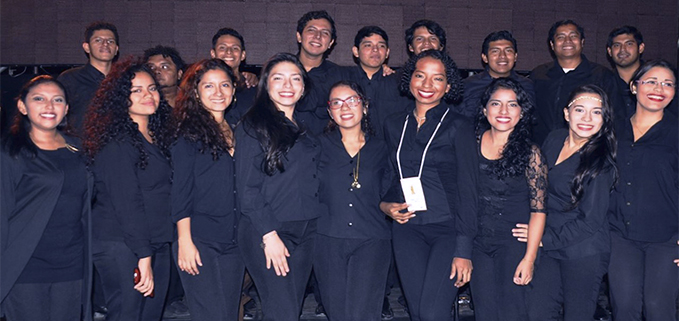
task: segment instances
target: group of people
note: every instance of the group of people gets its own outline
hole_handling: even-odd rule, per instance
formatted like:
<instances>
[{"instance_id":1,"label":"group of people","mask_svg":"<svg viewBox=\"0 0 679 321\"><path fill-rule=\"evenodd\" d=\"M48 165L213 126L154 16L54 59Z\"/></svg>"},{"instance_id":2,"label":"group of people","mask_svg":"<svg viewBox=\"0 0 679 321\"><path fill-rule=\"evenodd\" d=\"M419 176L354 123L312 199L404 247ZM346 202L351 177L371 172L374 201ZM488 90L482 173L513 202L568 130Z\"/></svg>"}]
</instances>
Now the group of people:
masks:
<instances>
[{"instance_id":1,"label":"group of people","mask_svg":"<svg viewBox=\"0 0 679 321\"><path fill-rule=\"evenodd\" d=\"M257 286L264 320L298 320L312 267L329 320L380 320L391 261L395 262L411 320L450 320L459 288L470 282L476 320L592 320L603 276L608 273L614 320L677 320L677 263L679 172L679 133L675 111L676 69L664 60L640 61L644 41L636 28L627 26L612 31L607 46L616 73L586 59L582 52L586 31L571 19L554 23L547 36L555 60L535 68L526 79L513 70L518 54L517 42L507 30L490 33L480 49L485 71L464 80L447 51L445 29L431 20L416 21L404 34L411 59L396 71L386 66L390 41L383 28L367 26L357 32L352 50L357 66L341 67L326 58L337 37L333 18L326 11L312 11L299 18L296 35L300 52L274 54L257 75L239 70L246 56L244 39L235 29L223 28L214 35L209 58L187 65L174 48L159 46L146 51L142 59L132 57L113 63L118 54L118 33L111 23L94 23L86 30L83 46L90 63L54 78L40 75L26 84L17 99L17 113L9 135L2 140L1 309L8 321L91 319L92 274L97 273L110 320L161 320L172 269L178 269L192 320L237 320L245 270Z\"/></svg>"}]
</instances>

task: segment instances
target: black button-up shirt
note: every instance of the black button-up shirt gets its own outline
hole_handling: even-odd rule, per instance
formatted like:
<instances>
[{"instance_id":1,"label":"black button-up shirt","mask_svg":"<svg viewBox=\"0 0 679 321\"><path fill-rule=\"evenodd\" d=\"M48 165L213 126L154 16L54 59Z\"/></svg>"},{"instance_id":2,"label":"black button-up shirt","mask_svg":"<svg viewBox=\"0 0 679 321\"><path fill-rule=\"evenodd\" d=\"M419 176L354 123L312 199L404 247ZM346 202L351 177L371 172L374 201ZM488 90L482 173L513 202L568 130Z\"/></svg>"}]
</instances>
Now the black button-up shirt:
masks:
<instances>
[{"instance_id":1,"label":"black button-up shirt","mask_svg":"<svg viewBox=\"0 0 679 321\"><path fill-rule=\"evenodd\" d=\"M69 111L67 117L68 123L80 132L85 114L89 105L105 76L105 75L89 63L82 66L64 71L57 79L65 86L68 95Z\"/></svg>"},{"instance_id":2,"label":"black button-up shirt","mask_svg":"<svg viewBox=\"0 0 679 321\"><path fill-rule=\"evenodd\" d=\"M679 152L678 148L679 138L677 119L666 113L662 120L655 124L641 137L635 142L631 123L628 119L617 123L618 149L617 161L619 170L619 181L612 195L610 211L610 219L613 231L630 240L649 242L666 242L678 233L679 210L678 206L679 192L678 183Z\"/></svg>"},{"instance_id":3,"label":"black button-up shirt","mask_svg":"<svg viewBox=\"0 0 679 321\"><path fill-rule=\"evenodd\" d=\"M296 109L298 119L308 131L315 135L321 135L330 118L327 109L327 103L331 86L338 82L349 78L345 69L326 59L317 67L313 68L307 72L310 82L309 87L303 98L299 102Z\"/></svg>"},{"instance_id":4,"label":"black button-up shirt","mask_svg":"<svg viewBox=\"0 0 679 321\"><path fill-rule=\"evenodd\" d=\"M341 140L341 133L337 129L319 138L322 151L319 167L320 187L320 202L328 208L318 220L318 233L337 238L390 239L390 222L378 206L382 197L390 186L393 173L388 160L388 149L385 142L375 137L366 137L366 142L360 151L360 161L358 156L351 157L347 152ZM353 188L354 171L358 165L358 182L361 188Z\"/></svg>"}]
</instances>

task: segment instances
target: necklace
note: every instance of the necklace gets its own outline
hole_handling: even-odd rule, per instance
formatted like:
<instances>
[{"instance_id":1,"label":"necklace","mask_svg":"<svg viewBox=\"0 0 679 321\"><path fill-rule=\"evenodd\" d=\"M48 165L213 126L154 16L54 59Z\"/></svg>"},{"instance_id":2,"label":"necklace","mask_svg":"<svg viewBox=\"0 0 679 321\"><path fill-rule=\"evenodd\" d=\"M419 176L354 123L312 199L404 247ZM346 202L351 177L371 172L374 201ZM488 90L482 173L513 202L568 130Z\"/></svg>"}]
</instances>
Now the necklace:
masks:
<instances>
[{"instance_id":1,"label":"necklace","mask_svg":"<svg viewBox=\"0 0 679 321\"><path fill-rule=\"evenodd\" d=\"M416 119L417 123L417 129L419 130L421 126L426 120L426 116L419 117L415 111L414 109L413 114ZM420 123L421 122L423 123Z\"/></svg>"},{"instance_id":2,"label":"necklace","mask_svg":"<svg viewBox=\"0 0 679 321\"><path fill-rule=\"evenodd\" d=\"M352 188L359 189L361 188L361 184L358 181L359 177L360 159L360 149L357 154L357 162L356 166L353 170L353 178L354 180L352 184L351 185Z\"/></svg>"}]
</instances>

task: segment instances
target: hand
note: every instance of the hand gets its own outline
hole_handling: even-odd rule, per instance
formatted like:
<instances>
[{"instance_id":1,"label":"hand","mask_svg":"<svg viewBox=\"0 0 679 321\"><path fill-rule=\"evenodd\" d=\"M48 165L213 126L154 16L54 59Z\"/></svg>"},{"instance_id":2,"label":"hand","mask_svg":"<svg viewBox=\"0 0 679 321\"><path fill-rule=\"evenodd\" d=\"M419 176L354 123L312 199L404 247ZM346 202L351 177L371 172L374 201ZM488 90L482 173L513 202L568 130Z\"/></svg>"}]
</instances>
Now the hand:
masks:
<instances>
[{"instance_id":1,"label":"hand","mask_svg":"<svg viewBox=\"0 0 679 321\"><path fill-rule=\"evenodd\" d=\"M385 77L395 73L396 71L391 68L386 64L384 64L382 65L383 69L383 76L385 76Z\"/></svg>"},{"instance_id":2,"label":"hand","mask_svg":"<svg viewBox=\"0 0 679 321\"><path fill-rule=\"evenodd\" d=\"M151 265L152 261L151 262L151 256L139 259L138 263L138 267L141 275L140 282L135 285L134 289L141 293L146 297L152 295L154 288L153 273Z\"/></svg>"},{"instance_id":3,"label":"hand","mask_svg":"<svg viewBox=\"0 0 679 321\"><path fill-rule=\"evenodd\" d=\"M450 279L453 280L457 275L457 282L456 280L455 285L458 289L470 281L473 268L472 260L456 257L452 261Z\"/></svg>"},{"instance_id":4,"label":"hand","mask_svg":"<svg viewBox=\"0 0 679 321\"><path fill-rule=\"evenodd\" d=\"M528 224L516 223L516 228L512 229L513 236L517 238L519 242L527 242L528 238Z\"/></svg>"},{"instance_id":5,"label":"hand","mask_svg":"<svg viewBox=\"0 0 679 321\"><path fill-rule=\"evenodd\" d=\"M513 279L514 283L518 285L528 285L531 281L533 276L534 268L534 262L527 259L523 258L518 265L515 272Z\"/></svg>"},{"instance_id":6,"label":"hand","mask_svg":"<svg viewBox=\"0 0 679 321\"><path fill-rule=\"evenodd\" d=\"M255 74L248 72L243 72L240 74L244 77L247 88L249 88L256 87L258 84L258 78Z\"/></svg>"},{"instance_id":7,"label":"hand","mask_svg":"<svg viewBox=\"0 0 679 321\"><path fill-rule=\"evenodd\" d=\"M405 224L412 218L416 216L413 212L405 212L403 213L400 211L408 209L408 204L404 203L382 202L380 204L380 209L387 215L393 219L397 222L401 224Z\"/></svg>"},{"instance_id":8,"label":"hand","mask_svg":"<svg viewBox=\"0 0 679 321\"><path fill-rule=\"evenodd\" d=\"M679 259L675 259L674 261L675 265L676 263L678 267L679 265ZM679 246L679 241L677 242L678 244Z\"/></svg>"},{"instance_id":9,"label":"hand","mask_svg":"<svg viewBox=\"0 0 679 321\"><path fill-rule=\"evenodd\" d=\"M192 241L191 239L184 240L180 239L178 242L178 265L180 270L194 276L199 274L198 266L202 267L202 263L199 252Z\"/></svg>"},{"instance_id":10,"label":"hand","mask_svg":"<svg viewBox=\"0 0 679 321\"><path fill-rule=\"evenodd\" d=\"M277 276L286 276L289 271L288 263L286 258L290 256L288 250L280 238L275 231L271 231L263 236L262 241L264 248L267 269L269 269L273 266Z\"/></svg>"}]
</instances>

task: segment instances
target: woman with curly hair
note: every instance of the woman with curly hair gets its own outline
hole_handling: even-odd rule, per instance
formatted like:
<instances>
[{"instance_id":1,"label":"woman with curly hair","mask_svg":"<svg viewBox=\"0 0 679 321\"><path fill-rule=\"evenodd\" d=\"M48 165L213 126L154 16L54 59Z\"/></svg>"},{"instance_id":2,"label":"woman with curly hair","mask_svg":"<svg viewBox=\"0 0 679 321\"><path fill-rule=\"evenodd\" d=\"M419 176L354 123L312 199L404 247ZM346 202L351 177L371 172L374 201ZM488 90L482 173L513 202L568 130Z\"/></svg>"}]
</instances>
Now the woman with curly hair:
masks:
<instances>
[{"instance_id":1,"label":"woman with curly hair","mask_svg":"<svg viewBox=\"0 0 679 321\"><path fill-rule=\"evenodd\" d=\"M532 288L528 293L529 320L554 320L577 321L593 319L601 280L607 270L610 253L610 238L607 212L611 190L617 179L616 154L616 141L613 125L613 112L606 93L596 85L584 85L571 92L563 114L569 127L551 132L545 141L542 148L548 167L549 182L547 200L547 218L542 239L543 251L537 264ZM520 241L525 242L530 235L526 224L518 224L513 233Z\"/></svg>"},{"instance_id":2,"label":"woman with curly hair","mask_svg":"<svg viewBox=\"0 0 679 321\"><path fill-rule=\"evenodd\" d=\"M2 172L0 225L2 240L0 251L1 272L0 299L4 313L8 320L18 321L41 320L90 320L92 315L89 309L89 280L91 276L89 209L91 194L91 180L86 169L85 161L79 151L77 140L57 128L68 112L66 92L63 85L50 76L37 76L24 85L17 99L17 112L8 136L3 139L1 158Z\"/></svg>"},{"instance_id":3,"label":"woman with curly hair","mask_svg":"<svg viewBox=\"0 0 679 321\"><path fill-rule=\"evenodd\" d=\"M94 264L102 280L102 288L108 309L107 320L161 320L170 271L170 244L172 237L172 226L170 215L171 166L167 149L166 127L171 109L163 98L149 68L140 61L129 58L114 65L99 89L86 115L84 145L95 179L96 200L93 206L93 246Z\"/></svg>"},{"instance_id":4,"label":"woman with curly hair","mask_svg":"<svg viewBox=\"0 0 679 321\"><path fill-rule=\"evenodd\" d=\"M242 213L238 234L238 241L245 264L259 292L262 304L263 320L299 320L305 288L310 275L316 230L316 219L321 211L318 196L319 182L317 176L317 167L320 151L317 139L300 127L295 109L298 102L305 92L308 79L306 72L296 56L288 53L279 53L270 58L263 69L255 102L236 129L236 179L240 209Z\"/></svg>"},{"instance_id":5,"label":"woman with curly hair","mask_svg":"<svg viewBox=\"0 0 679 321\"><path fill-rule=\"evenodd\" d=\"M176 142L171 149L174 171L172 191L172 219L176 223L178 237L173 246L178 268L185 273L180 274L192 320L237 320L240 294L244 271L244 266L236 241L236 230L238 222L238 213L236 209L234 147L233 131L225 119L225 113L232 104L235 91L235 78L232 70L220 59L206 59L195 63L187 71L180 85L177 102L173 114Z\"/></svg>"},{"instance_id":6,"label":"woman with curly hair","mask_svg":"<svg viewBox=\"0 0 679 321\"><path fill-rule=\"evenodd\" d=\"M528 94L517 81L509 78L497 78L489 85L481 99L482 104L478 111L476 128L478 163L478 178L476 187L478 194L477 212L459 212L470 223L469 229L475 232L472 259L474 266L474 280L471 285L474 301L476 320L483 321L515 320L524 321L528 318L525 297L526 285L531 282L539 243L544 230L547 180L547 168L539 148L530 141L533 106ZM510 232L516 223L530 223L528 245L517 242Z\"/></svg>"},{"instance_id":7,"label":"woman with curly hair","mask_svg":"<svg viewBox=\"0 0 679 321\"><path fill-rule=\"evenodd\" d=\"M394 256L407 302L411 320L450 320L457 288L468 282L471 276L471 241L457 241L462 235L456 229L456 214L464 202L458 202L458 186L469 186L475 157L473 129L464 116L457 114L444 101L460 100L462 89L462 82L454 61L445 53L435 50L427 50L411 58L405 66L400 86L400 91L414 99L407 113L396 114L385 122L385 139L390 149L390 156L394 173L399 173L400 183L396 179L380 206L383 212L397 222L392 227L392 237ZM465 202L474 200L472 195L461 199ZM464 168L461 176L457 171Z\"/></svg>"}]
</instances>

